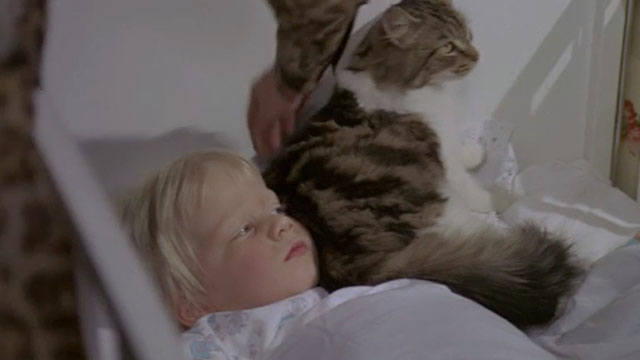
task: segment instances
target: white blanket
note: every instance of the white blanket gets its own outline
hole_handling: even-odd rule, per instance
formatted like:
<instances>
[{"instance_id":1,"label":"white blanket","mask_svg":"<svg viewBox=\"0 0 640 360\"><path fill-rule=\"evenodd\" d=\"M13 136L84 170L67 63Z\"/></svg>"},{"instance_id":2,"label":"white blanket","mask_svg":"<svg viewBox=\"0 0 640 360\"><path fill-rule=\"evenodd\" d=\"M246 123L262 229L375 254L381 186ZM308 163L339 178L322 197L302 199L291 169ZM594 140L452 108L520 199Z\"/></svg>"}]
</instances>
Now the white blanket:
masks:
<instances>
[{"instance_id":1,"label":"white blanket","mask_svg":"<svg viewBox=\"0 0 640 360\"><path fill-rule=\"evenodd\" d=\"M446 287L425 281L405 280L403 286L357 298L344 303L291 334L267 359L275 360L313 359L340 360L400 359L404 360L441 359L509 360L554 359L552 355L530 340L527 336L501 317L471 301L453 293Z\"/></svg>"},{"instance_id":2,"label":"white blanket","mask_svg":"<svg viewBox=\"0 0 640 360\"><path fill-rule=\"evenodd\" d=\"M401 279L388 282L374 287L362 286L345 288L328 295L318 288L264 307L240 311L217 313L205 316L181 336L183 350L188 359L271 359L275 360L296 359L447 359L463 359L472 354L474 359L553 359L553 357L505 320L471 301L452 293L447 287L427 281Z\"/></svg>"},{"instance_id":3,"label":"white blanket","mask_svg":"<svg viewBox=\"0 0 640 360\"><path fill-rule=\"evenodd\" d=\"M392 359L411 360L425 359L434 360L515 360L569 359L624 360L640 359L640 245L632 245L617 250L597 262L577 292L569 301L567 311L550 326L525 334L497 315L477 304L453 293L445 286L421 280L397 280L374 287L361 287L347 288L320 299L291 321L280 337L258 356L253 357L213 350L215 345L209 345L210 352L200 352L190 359L238 359L297 360L301 359L352 360ZM275 314L269 326L277 330L281 312L274 308ZM192 355L189 347L194 343L184 341L185 352ZM199 335L188 335L182 339L197 340ZM237 346L250 349L248 341Z\"/></svg>"}]
</instances>

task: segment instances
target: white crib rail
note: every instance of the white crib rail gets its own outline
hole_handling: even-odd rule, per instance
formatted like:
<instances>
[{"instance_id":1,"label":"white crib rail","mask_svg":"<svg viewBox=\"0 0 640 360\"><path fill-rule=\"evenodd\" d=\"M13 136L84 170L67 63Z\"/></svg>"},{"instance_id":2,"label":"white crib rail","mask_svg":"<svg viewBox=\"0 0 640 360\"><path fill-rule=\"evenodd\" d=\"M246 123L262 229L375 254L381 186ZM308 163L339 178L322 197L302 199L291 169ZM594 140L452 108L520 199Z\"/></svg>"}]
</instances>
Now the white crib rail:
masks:
<instances>
[{"instance_id":1,"label":"white crib rail","mask_svg":"<svg viewBox=\"0 0 640 360\"><path fill-rule=\"evenodd\" d=\"M140 264L133 248L122 229L104 192L82 155L75 139L68 134L63 124L55 117L55 111L47 100L47 94L40 92L35 98L37 106L34 138L77 229L82 248L95 271L111 305L136 358L142 360L174 360L183 358L179 354L175 327L164 310L159 294ZM101 358L114 358L117 351L90 348L86 350L90 354L102 353ZM90 337L100 336L93 333Z\"/></svg>"}]
</instances>

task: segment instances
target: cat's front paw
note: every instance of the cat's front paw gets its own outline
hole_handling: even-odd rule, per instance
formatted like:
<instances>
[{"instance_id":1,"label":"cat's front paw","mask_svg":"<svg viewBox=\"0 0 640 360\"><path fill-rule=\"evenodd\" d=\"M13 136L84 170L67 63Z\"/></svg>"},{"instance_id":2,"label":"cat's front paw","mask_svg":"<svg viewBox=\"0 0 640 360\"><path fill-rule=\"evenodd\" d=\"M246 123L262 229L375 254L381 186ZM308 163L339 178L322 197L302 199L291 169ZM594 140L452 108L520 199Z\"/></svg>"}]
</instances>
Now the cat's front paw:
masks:
<instances>
[{"instance_id":1,"label":"cat's front paw","mask_svg":"<svg viewBox=\"0 0 640 360\"><path fill-rule=\"evenodd\" d=\"M492 200L493 208L497 213L501 213L507 209L513 202L510 194L508 190L504 188L500 187L494 187L490 189Z\"/></svg>"},{"instance_id":2,"label":"cat's front paw","mask_svg":"<svg viewBox=\"0 0 640 360\"><path fill-rule=\"evenodd\" d=\"M475 190L477 191L467 192L467 200L469 208L473 211L483 213L489 213L494 211L494 207L492 194L485 190Z\"/></svg>"},{"instance_id":3,"label":"cat's front paw","mask_svg":"<svg viewBox=\"0 0 640 360\"><path fill-rule=\"evenodd\" d=\"M479 143L475 142L473 143L466 143L462 146L462 150L461 152L463 164L466 170L471 170L475 169L480 166L483 162L485 158L485 149L483 145Z\"/></svg>"},{"instance_id":4,"label":"cat's front paw","mask_svg":"<svg viewBox=\"0 0 640 360\"><path fill-rule=\"evenodd\" d=\"M490 190L474 191L468 194L468 199L469 207L474 211L484 213L494 212L500 213L507 209L512 204L512 199L509 192L505 189L501 187L492 187Z\"/></svg>"}]
</instances>

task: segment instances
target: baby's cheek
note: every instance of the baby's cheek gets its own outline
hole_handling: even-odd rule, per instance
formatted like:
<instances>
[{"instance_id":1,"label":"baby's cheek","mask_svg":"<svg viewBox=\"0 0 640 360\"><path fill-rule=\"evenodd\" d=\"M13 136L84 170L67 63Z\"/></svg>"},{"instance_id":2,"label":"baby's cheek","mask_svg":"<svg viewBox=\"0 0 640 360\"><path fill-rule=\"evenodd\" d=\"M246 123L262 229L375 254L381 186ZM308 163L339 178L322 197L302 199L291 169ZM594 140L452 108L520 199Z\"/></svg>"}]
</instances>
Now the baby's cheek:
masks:
<instances>
[{"instance_id":1,"label":"baby's cheek","mask_svg":"<svg viewBox=\"0 0 640 360\"><path fill-rule=\"evenodd\" d=\"M260 284L260 283L264 284L265 281L278 281L278 276L277 272L279 268L276 261L277 260L273 254L266 251L262 251L258 248L245 252L240 260L237 264L239 268L237 269L243 273L243 278L250 282Z\"/></svg>"}]
</instances>

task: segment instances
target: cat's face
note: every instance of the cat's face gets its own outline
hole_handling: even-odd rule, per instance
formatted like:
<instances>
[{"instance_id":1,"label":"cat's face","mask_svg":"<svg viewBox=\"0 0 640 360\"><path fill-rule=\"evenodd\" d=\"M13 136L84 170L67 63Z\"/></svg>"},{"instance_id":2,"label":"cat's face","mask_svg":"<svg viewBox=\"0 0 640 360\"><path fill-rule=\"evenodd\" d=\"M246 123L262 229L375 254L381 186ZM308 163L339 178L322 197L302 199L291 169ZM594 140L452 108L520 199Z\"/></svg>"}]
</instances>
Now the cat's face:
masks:
<instances>
[{"instance_id":1,"label":"cat's face","mask_svg":"<svg viewBox=\"0 0 640 360\"><path fill-rule=\"evenodd\" d=\"M374 25L355 52L347 69L355 71L369 71L378 85L384 87L392 86L411 89L464 76L472 70L479 58L478 52L471 43L472 35L463 16L452 7L450 0L404 0L397 5L393 6L384 13L378 23Z\"/></svg>"}]
</instances>

